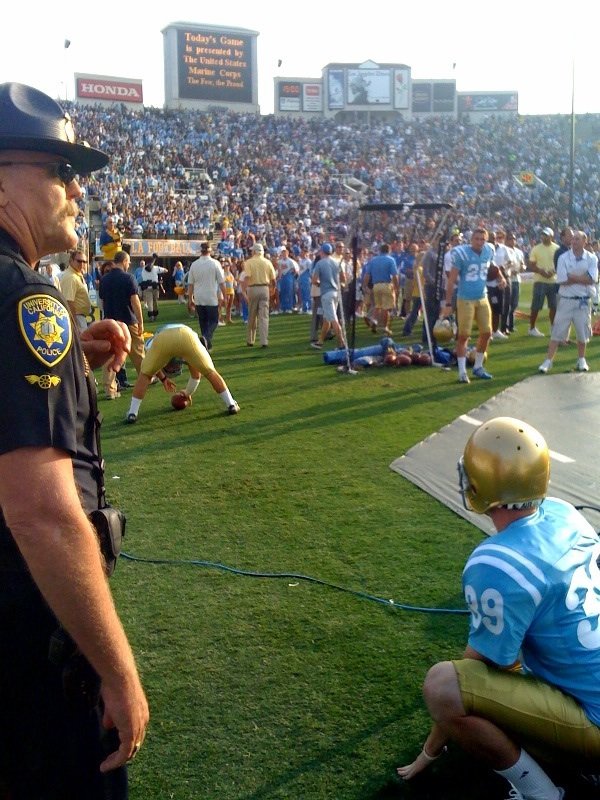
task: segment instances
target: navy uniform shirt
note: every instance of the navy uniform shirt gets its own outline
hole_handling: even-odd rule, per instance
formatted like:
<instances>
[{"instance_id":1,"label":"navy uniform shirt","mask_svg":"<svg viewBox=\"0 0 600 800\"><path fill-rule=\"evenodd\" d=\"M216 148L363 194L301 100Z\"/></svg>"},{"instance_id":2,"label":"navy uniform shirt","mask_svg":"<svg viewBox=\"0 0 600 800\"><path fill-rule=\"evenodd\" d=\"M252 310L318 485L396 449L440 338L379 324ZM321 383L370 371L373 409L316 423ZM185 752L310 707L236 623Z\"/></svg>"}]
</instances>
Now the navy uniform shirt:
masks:
<instances>
[{"instance_id":1,"label":"navy uniform shirt","mask_svg":"<svg viewBox=\"0 0 600 800\"><path fill-rule=\"evenodd\" d=\"M49 447L64 451L72 458L75 479L84 509L88 512L98 507L98 488L100 479L100 462L97 449L95 387L73 323L62 295L47 278L31 269L21 256L15 242L0 230L0 326L2 350L0 361L0 421L0 455L25 447ZM11 562L17 549L2 516L0 520L0 565ZM23 488L27 492L27 476L23 474Z\"/></svg>"},{"instance_id":2,"label":"navy uniform shirt","mask_svg":"<svg viewBox=\"0 0 600 800\"><path fill-rule=\"evenodd\" d=\"M103 310L105 318L121 321L128 325L137 324L137 318L131 306L131 296L137 295L138 289L137 283L132 275L124 272L120 269L116 268L109 271L101 280L99 288L100 297L103 301Z\"/></svg>"}]
</instances>

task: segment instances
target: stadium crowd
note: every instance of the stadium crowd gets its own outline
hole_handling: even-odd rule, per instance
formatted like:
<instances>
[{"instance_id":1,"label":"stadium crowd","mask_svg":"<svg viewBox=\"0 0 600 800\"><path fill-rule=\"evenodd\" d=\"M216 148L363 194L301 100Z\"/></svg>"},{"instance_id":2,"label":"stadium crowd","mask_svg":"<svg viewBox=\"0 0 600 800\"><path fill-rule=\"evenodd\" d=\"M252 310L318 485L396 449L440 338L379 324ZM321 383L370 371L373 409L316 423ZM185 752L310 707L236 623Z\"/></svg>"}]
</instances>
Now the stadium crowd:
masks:
<instances>
[{"instance_id":1,"label":"stadium crowd","mask_svg":"<svg viewBox=\"0 0 600 800\"><path fill-rule=\"evenodd\" d=\"M84 137L112 155L109 166L85 180L87 195L99 197L104 218L112 215L125 236L140 238L204 238L214 230L219 237L233 236L236 247L247 253L256 240L272 251L283 244L317 246L326 238L346 238L355 223L356 198L345 186L350 177L365 184L360 202L452 202L455 207L449 224L466 232L477 225L514 230L524 251L539 240L540 226L561 227L568 215L569 165L569 119L557 116L490 118L482 125L436 117L429 120L340 124L330 120L308 120L249 115L144 109L72 105L69 109ZM578 142L574 174L574 223L595 238L600 225L600 167L594 134ZM373 241L414 236L415 226L425 221L411 214L388 217L377 213L363 222L364 237ZM520 186L513 176L528 170L536 176L531 187ZM590 132L598 124L588 116ZM80 218L80 233L85 233L85 222Z\"/></svg>"}]
</instances>

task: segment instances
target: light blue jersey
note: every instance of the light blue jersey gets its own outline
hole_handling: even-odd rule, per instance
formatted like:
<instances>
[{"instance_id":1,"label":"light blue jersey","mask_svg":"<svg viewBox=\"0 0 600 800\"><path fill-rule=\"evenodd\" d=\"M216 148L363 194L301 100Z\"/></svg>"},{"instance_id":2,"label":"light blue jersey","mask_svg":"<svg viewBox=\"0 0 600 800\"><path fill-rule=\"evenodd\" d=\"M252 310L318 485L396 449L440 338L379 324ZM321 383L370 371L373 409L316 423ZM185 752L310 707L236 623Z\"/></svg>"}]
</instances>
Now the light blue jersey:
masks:
<instances>
[{"instance_id":1,"label":"light blue jersey","mask_svg":"<svg viewBox=\"0 0 600 800\"><path fill-rule=\"evenodd\" d=\"M459 271L457 297L462 300L480 300L487 296L486 284L488 269L492 263L495 251L490 243L484 243L481 253L476 253L470 245L461 245L454 248L451 252L452 265Z\"/></svg>"},{"instance_id":2,"label":"light blue jersey","mask_svg":"<svg viewBox=\"0 0 600 800\"><path fill-rule=\"evenodd\" d=\"M477 547L469 558L463 573L463 584L466 601L471 613L469 645L484 657L501 666L509 666L519 658L527 670L574 697L581 705L591 721L600 726L600 572L596 563L600 553L600 544L594 530L569 503L548 497L536 513L516 521Z\"/></svg>"}]
</instances>

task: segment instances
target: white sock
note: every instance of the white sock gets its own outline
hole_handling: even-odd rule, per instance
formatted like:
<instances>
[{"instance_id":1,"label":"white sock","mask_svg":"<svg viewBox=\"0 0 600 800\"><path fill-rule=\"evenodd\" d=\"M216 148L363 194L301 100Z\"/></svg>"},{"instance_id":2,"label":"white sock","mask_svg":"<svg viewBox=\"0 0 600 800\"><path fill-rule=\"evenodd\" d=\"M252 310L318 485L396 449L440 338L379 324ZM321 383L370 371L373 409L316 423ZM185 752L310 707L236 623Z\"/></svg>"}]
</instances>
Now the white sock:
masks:
<instances>
[{"instance_id":1,"label":"white sock","mask_svg":"<svg viewBox=\"0 0 600 800\"><path fill-rule=\"evenodd\" d=\"M504 770L496 770L496 772L510 782L523 796L524 800L560 800L562 792L551 780L539 765L525 750L521 750L519 758L513 766Z\"/></svg>"},{"instance_id":2,"label":"white sock","mask_svg":"<svg viewBox=\"0 0 600 800\"><path fill-rule=\"evenodd\" d=\"M190 377L186 386L185 390L190 396L195 392L199 385L201 379L194 379Z\"/></svg>"},{"instance_id":3,"label":"white sock","mask_svg":"<svg viewBox=\"0 0 600 800\"><path fill-rule=\"evenodd\" d=\"M476 351L475 356L474 367L475 369L480 368L483 366L484 360L484 353L480 353L479 351Z\"/></svg>"},{"instance_id":4,"label":"white sock","mask_svg":"<svg viewBox=\"0 0 600 800\"><path fill-rule=\"evenodd\" d=\"M137 415L141 404L143 400L133 397L132 397L130 406L128 414L132 413Z\"/></svg>"},{"instance_id":5,"label":"white sock","mask_svg":"<svg viewBox=\"0 0 600 800\"><path fill-rule=\"evenodd\" d=\"M223 391L219 395L223 401L227 408L235 404L235 402L231 394L227 388Z\"/></svg>"},{"instance_id":6,"label":"white sock","mask_svg":"<svg viewBox=\"0 0 600 800\"><path fill-rule=\"evenodd\" d=\"M466 357L459 357L457 358L458 368L459 374L466 374Z\"/></svg>"}]
</instances>

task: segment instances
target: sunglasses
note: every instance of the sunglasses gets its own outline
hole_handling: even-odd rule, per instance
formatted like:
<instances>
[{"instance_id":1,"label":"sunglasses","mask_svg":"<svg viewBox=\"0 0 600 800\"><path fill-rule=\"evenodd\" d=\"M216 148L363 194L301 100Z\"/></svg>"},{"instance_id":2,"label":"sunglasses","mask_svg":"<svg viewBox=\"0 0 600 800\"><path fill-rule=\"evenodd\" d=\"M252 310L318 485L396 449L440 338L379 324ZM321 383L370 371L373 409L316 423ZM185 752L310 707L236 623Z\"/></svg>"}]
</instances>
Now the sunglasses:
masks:
<instances>
[{"instance_id":1,"label":"sunglasses","mask_svg":"<svg viewBox=\"0 0 600 800\"><path fill-rule=\"evenodd\" d=\"M75 263L82 264L86 264L88 263L87 260L81 259L75 259Z\"/></svg>"},{"instance_id":2,"label":"sunglasses","mask_svg":"<svg viewBox=\"0 0 600 800\"><path fill-rule=\"evenodd\" d=\"M39 162L17 161L4 161L0 163L0 167L15 166L31 166L46 169L48 173L51 177L58 178L65 186L77 179L78 173L70 163L66 162Z\"/></svg>"}]
</instances>

